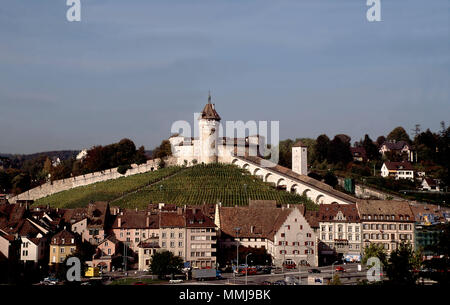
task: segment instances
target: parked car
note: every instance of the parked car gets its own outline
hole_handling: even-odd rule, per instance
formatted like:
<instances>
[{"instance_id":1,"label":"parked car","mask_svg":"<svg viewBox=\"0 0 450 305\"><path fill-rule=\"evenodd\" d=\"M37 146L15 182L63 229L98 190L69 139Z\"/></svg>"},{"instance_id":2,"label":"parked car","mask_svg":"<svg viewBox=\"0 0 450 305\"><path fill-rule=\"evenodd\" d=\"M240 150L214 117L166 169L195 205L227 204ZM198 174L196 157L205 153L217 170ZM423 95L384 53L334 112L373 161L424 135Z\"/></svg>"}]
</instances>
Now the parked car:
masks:
<instances>
[{"instance_id":1,"label":"parked car","mask_svg":"<svg viewBox=\"0 0 450 305\"><path fill-rule=\"evenodd\" d=\"M279 280L277 281L276 281L272 284L275 285L286 285L286 282L283 280Z\"/></svg>"},{"instance_id":2,"label":"parked car","mask_svg":"<svg viewBox=\"0 0 450 305\"><path fill-rule=\"evenodd\" d=\"M262 284L263 285L272 285L272 282L265 280L267 281L263 281Z\"/></svg>"},{"instance_id":3,"label":"parked car","mask_svg":"<svg viewBox=\"0 0 450 305\"><path fill-rule=\"evenodd\" d=\"M337 266L335 269L336 272L346 272L345 268L344 268L341 266Z\"/></svg>"},{"instance_id":4,"label":"parked car","mask_svg":"<svg viewBox=\"0 0 450 305\"><path fill-rule=\"evenodd\" d=\"M308 270L308 273L321 273L321 270L317 269L312 269Z\"/></svg>"},{"instance_id":5,"label":"parked car","mask_svg":"<svg viewBox=\"0 0 450 305\"><path fill-rule=\"evenodd\" d=\"M249 268L244 268L240 269L239 273L242 275L256 275L257 273L257 269L252 267L247 267Z\"/></svg>"}]
</instances>

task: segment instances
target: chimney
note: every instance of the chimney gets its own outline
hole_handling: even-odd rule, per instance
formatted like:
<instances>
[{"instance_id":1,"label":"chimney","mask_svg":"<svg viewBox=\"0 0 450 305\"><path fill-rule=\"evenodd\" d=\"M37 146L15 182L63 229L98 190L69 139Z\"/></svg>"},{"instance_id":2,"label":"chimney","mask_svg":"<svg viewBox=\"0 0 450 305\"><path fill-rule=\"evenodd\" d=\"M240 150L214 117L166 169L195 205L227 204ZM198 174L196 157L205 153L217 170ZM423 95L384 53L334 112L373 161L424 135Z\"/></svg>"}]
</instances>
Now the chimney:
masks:
<instances>
[{"instance_id":1,"label":"chimney","mask_svg":"<svg viewBox=\"0 0 450 305\"><path fill-rule=\"evenodd\" d=\"M251 233L254 233L255 226L251 226Z\"/></svg>"},{"instance_id":2,"label":"chimney","mask_svg":"<svg viewBox=\"0 0 450 305\"><path fill-rule=\"evenodd\" d=\"M146 218L146 226L148 229L150 222L150 220L148 216Z\"/></svg>"},{"instance_id":3,"label":"chimney","mask_svg":"<svg viewBox=\"0 0 450 305\"><path fill-rule=\"evenodd\" d=\"M118 226L120 229L121 225L121 219L119 216L118 221Z\"/></svg>"}]
</instances>

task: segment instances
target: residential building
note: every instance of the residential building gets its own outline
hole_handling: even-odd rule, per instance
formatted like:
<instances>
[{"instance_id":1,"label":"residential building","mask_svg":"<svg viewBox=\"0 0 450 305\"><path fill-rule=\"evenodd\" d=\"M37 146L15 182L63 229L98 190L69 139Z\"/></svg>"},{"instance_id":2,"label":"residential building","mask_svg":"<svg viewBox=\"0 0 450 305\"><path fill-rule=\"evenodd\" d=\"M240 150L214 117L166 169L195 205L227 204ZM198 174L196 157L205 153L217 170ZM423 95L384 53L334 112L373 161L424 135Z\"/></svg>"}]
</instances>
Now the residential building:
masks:
<instances>
[{"instance_id":1,"label":"residential building","mask_svg":"<svg viewBox=\"0 0 450 305\"><path fill-rule=\"evenodd\" d=\"M216 225L220 228L219 248L221 253L228 251L235 251L237 245L246 247L261 248L266 249L267 253L271 256L274 264L281 266L284 261L291 260L297 264L312 265L317 265L317 236L313 229L309 224L305 217L305 207L302 205L277 207L276 205L271 206L254 204L250 203L247 207L217 207Z\"/></svg>"},{"instance_id":2,"label":"residential building","mask_svg":"<svg viewBox=\"0 0 450 305\"><path fill-rule=\"evenodd\" d=\"M439 192L440 190L439 184L437 180L436 179L428 178L424 178L422 181L421 186L421 190L430 191L434 191Z\"/></svg>"},{"instance_id":3,"label":"residential building","mask_svg":"<svg viewBox=\"0 0 450 305\"><path fill-rule=\"evenodd\" d=\"M64 229L60 232L56 234L51 238L50 247L50 258L49 265L52 265L64 262L65 258L70 255L76 252L78 243L76 235Z\"/></svg>"},{"instance_id":4,"label":"residential building","mask_svg":"<svg viewBox=\"0 0 450 305\"><path fill-rule=\"evenodd\" d=\"M163 251L162 250L160 246L159 239L160 238L153 237L155 238L150 238L140 242L138 245L138 267L139 271L149 271L150 269L151 261L152 257L155 253Z\"/></svg>"},{"instance_id":5,"label":"residential building","mask_svg":"<svg viewBox=\"0 0 450 305\"><path fill-rule=\"evenodd\" d=\"M138 246L141 241L146 240L151 237L158 237L160 233L159 224L160 220L159 213L150 211L139 211L136 209L125 209L117 214L112 227L112 232L116 238L118 240L126 244L128 248L132 250L136 255L138 251Z\"/></svg>"},{"instance_id":6,"label":"residential building","mask_svg":"<svg viewBox=\"0 0 450 305\"><path fill-rule=\"evenodd\" d=\"M346 205L334 203L329 205L320 205L319 210L319 219L320 233L319 237L322 246L320 250L323 256L333 256L330 260L334 259L335 254L337 256L338 260L343 259L347 261L360 261L362 249L362 231L361 224L356 204L350 204Z\"/></svg>"},{"instance_id":7,"label":"residential building","mask_svg":"<svg viewBox=\"0 0 450 305\"><path fill-rule=\"evenodd\" d=\"M110 235L98 244L95 255L93 255L92 264L94 267L98 267L105 271L109 272L112 271L112 266L114 261L117 261L120 243L114 235Z\"/></svg>"},{"instance_id":8,"label":"residential building","mask_svg":"<svg viewBox=\"0 0 450 305\"><path fill-rule=\"evenodd\" d=\"M396 249L401 242L409 242L414 247L415 240L414 231L414 215L407 201L381 200L358 200L357 207L362 226L363 242L363 246L365 247L372 243L381 244L388 254Z\"/></svg>"},{"instance_id":9,"label":"residential building","mask_svg":"<svg viewBox=\"0 0 450 305\"><path fill-rule=\"evenodd\" d=\"M354 161L359 162L366 162L367 160L366 152L364 147L360 146L358 147L351 147L350 150Z\"/></svg>"},{"instance_id":10,"label":"residential building","mask_svg":"<svg viewBox=\"0 0 450 305\"><path fill-rule=\"evenodd\" d=\"M413 149L411 145L404 141L386 141L379 147L379 151L384 157L387 152L391 152L400 155L404 155L406 160L410 162L417 162L417 154Z\"/></svg>"},{"instance_id":11,"label":"residential building","mask_svg":"<svg viewBox=\"0 0 450 305\"><path fill-rule=\"evenodd\" d=\"M186 248L186 223L182 207L178 207L176 212L159 212L160 220L159 234L160 238L159 241L161 249L167 251L171 251L175 255L180 257L185 258Z\"/></svg>"},{"instance_id":12,"label":"residential building","mask_svg":"<svg viewBox=\"0 0 450 305\"><path fill-rule=\"evenodd\" d=\"M394 177L396 180L401 179L408 179L412 181L414 180L414 170L410 162L393 162L385 161L381 168L381 176L384 177Z\"/></svg>"},{"instance_id":13,"label":"residential building","mask_svg":"<svg viewBox=\"0 0 450 305\"><path fill-rule=\"evenodd\" d=\"M201 209L195 208L189 208L185 210L186 226L186 242L185 261L188 262L191 267L198 268L215 267L217 262L216 255L217 236L216 227L212 219L206 216Z\"/></svg>"}]
</instances>

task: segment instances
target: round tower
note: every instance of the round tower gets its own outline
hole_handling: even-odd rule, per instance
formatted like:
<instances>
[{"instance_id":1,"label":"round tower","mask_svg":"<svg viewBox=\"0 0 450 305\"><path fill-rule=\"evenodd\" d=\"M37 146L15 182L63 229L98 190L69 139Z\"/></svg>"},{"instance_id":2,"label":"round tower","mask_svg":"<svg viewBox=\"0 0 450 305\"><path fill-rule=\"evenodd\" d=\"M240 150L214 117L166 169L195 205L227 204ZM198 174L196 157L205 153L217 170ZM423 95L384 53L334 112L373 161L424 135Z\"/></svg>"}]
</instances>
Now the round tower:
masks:
<instances>
[{"instance_id":1,"label":"round tower","mask_svg":"<svg viewBox=\"0 0 450 305\"><path fill-rule=\"evenodd\" d=\"M199 162L207 164L209 163L213 163L218 161L218 140L220 121L221 119L215 109L215 105L211 103L211 95L208 96L208 102L205 106L199 118L199 131L200 153L200 158Z\"/></svg>"}]
</instances>

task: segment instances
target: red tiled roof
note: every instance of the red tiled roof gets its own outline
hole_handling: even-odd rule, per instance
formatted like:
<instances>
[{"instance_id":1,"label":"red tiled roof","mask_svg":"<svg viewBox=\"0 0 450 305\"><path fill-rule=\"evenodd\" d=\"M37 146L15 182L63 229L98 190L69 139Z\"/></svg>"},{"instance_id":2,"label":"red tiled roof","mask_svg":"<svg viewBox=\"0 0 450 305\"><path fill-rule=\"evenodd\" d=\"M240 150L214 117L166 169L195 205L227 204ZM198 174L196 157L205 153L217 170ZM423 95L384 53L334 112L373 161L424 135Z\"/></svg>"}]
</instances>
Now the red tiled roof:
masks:
<instances>
[{"instance_id":1,"label":"red tiled roof","mask_svg":"<svg viewBox=\"0 0 450 305\"><path fill-rule=\"evenodd\" d=\"M391 162L387 161L383 163L386 165L386 166L388 170L413 170L412 164L409 162Z\"/></svg>"},{"instance_id":2,"label":"red tiled roof","mask_svg":"<svg viewBox=\"0 0 450 305\"><path fill-rule=\"evenodd\" d=\"M51 245L73 245L75 244L76 236L72 233L66 230L63 230L56 234L51 238ZM72 239L75 242L73 243L72 244Z\"/></svg>"},{"instance_id":3,"label":"red tiled roof","mask_svg":"<svg viewBox=\"0 0 450 305\"><path fill-rule=\"evenodd\" d=\"M346 219L344 220L347 222L359 222L359 216L356 204L321 204L319 207L319 221L325 221L329 222L338 221L340 220L334 220L339 211L340 211Z\"/></svg>"},{"instance_id":4,"label":"red tiled roof","mask_svg":"<svg viewBox=\"0 0 450 305\"><path fill-rule=\"evenodd\" d=\"M161 213L160 214L160 227L185 227L185 219L183 215L176 212L163 212Z\"/></svg>"},{"instance_id":5,"label":"red tiled roof","mask_svg":"<svg viewBox=\"0 0 450 305\"><path fill-rule=\"evenodd\" d=\"M414 215L407 201L385 200L358 200L357 204L357 208L361 221L368 220L363 217L370 214L371 218L370 222L374 220L374 216L376 215L379 221L378 215L383 215L383 219L386 220L386 215L389 216L387 220L391 220L391 216L394 215L394 221L400 221L400 217L401 215L406 222L408 217L410 221L414 221Z\"/></svg>"}]
</instances>

